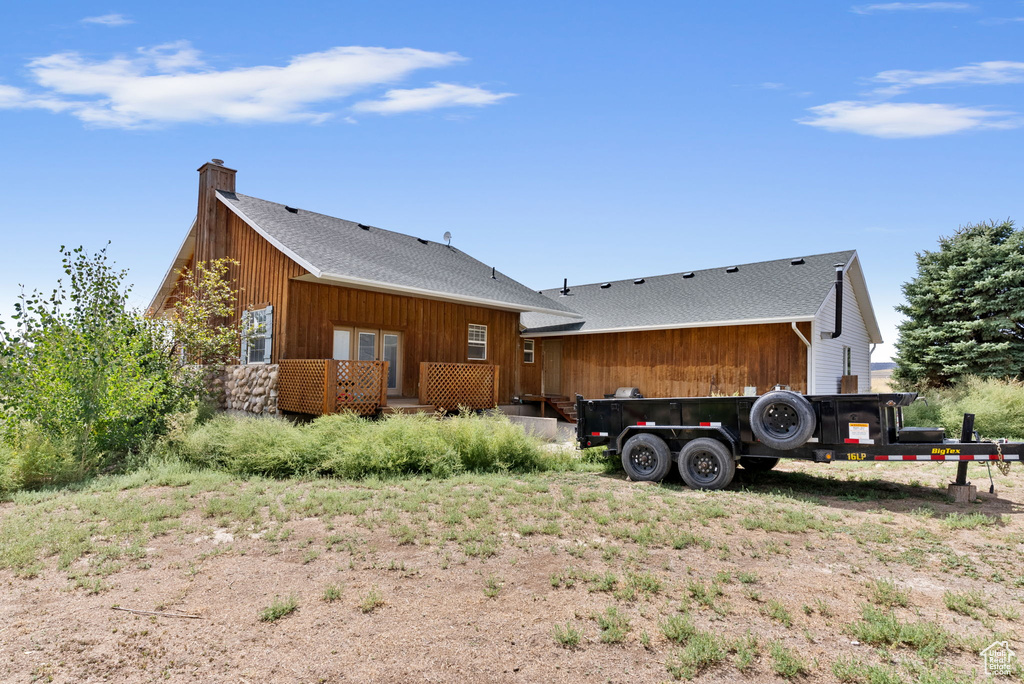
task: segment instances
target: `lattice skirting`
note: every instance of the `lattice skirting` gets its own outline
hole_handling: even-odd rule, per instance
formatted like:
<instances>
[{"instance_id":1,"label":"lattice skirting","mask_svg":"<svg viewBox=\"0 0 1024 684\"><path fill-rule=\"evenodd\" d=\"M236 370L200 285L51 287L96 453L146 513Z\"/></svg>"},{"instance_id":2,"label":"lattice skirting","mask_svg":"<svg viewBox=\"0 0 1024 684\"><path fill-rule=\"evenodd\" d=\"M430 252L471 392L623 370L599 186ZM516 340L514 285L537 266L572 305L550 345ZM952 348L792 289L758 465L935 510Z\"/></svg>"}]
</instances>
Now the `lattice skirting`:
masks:
<instances>
[{"instance_id":1,"label":"lattice skirting","mask_svg":"<svg viewBox=\"0 0 1024 684\"><path fill-rule=\"evenodd\" d=\"M387 402L386 385L389 363L382 361L352 361L321 359L287 359L280 361L278 404L279 410L316 415L321 415L351 410L361 415L372 415Z\"/></svg>"},{"instance_id":2,"label":"lattice skirting","mask_svg":"<svg viewBox=\"0 0 1024 684\"><path fill-rule=\"evenodd\" d=\"M497 400L498 367L493 365L426 362L421 364L419 403L433 405L440 409L452 411L462 407L474 409L482 409L495 408Z\"/></svg>"}]
</instances>

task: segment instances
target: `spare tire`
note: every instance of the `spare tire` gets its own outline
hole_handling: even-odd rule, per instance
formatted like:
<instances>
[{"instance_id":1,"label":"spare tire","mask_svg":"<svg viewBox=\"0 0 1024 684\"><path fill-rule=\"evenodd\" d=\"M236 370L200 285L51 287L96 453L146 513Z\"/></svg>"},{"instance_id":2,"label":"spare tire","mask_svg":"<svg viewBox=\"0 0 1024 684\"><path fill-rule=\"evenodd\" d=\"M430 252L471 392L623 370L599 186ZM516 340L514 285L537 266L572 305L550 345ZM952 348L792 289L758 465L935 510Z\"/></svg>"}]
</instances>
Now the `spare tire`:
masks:
<instances>
[{"instance_id":1,"label":"spare tire","mask_svg":"<svg viewBox=\"0 0 1024 684\"><path fill-rule=\"evenodd\" d=\"M750 412L750 424L753 434L762 443L777 450L791 450L804 445L813 434L816 426L816 417L810 402L803 396L792 391L776 390L764 394L755 401Z\"/></svg>"}]
</instances>

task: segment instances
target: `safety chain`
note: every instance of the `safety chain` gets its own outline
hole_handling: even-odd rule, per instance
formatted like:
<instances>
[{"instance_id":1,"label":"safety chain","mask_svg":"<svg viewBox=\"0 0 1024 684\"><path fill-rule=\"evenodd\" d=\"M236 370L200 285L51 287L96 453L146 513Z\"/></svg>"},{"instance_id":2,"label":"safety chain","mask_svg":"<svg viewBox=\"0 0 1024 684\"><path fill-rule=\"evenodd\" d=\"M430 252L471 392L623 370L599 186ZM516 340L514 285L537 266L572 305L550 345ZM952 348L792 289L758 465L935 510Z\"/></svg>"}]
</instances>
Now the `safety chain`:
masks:
<instances>
[{"instance_id":1,"label":"safety chain","mask_svg":"<svg viewBox=\"0 0 1024 684\"><path fill-rule=\"evenodd\" d=\"M998 458L996 465L1003 476L1009 475L1010 466L1010 462L1006 461L1002 451L1000 442L996 442Z\"/></svg>"}]
</instances>

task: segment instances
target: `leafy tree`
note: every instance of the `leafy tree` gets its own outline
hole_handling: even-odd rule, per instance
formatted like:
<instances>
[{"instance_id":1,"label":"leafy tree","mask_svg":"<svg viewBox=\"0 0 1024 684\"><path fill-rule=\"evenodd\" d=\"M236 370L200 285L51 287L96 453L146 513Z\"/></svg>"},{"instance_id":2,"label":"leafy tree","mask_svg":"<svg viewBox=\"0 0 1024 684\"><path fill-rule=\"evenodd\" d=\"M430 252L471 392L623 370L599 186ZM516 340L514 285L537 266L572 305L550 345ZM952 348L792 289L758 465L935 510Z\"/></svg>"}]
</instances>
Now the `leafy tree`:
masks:
<instances>
[{"instance_id":1,"label":"leafy tree","mask_svg":"<svg viewBox=\"0 0 1024 684\"><path fill-rule=\"evenodd\" d=\"M903 387L947 386L968 375L1002 378L1018 377L1024 373L1024 231L1018 230L1008 220L1000 223L991 222L961 227L953 236L940 238L938 251L925 251L917 255L917 276L902 287L907 302L895 308L908 319L900 325L894 379Z\"/></svg>"},{"instance_id":2,"label":"leafy tree","mask_svg":"<svg viewBox=\"0 0 1024 684\"><path fill-rule=\"evenodd\" d=\"M219 364L237 358L240 339L240 329L235 319L235 309L237 294L230 281L230 268L239 265L237 261L225 257L209 262L199 262L193 270L186 268L178 272L183 289L174 306L166 315L176 347L180 351L183 362L192 364L204 363Z\"/></svg>"},{"instance_id":3,"label":"leafy tree","mask_svg":"<svg viewBox=\"0 0 1024 684\"><path fill-rule=\"evenodd\" d=\"M176 377L177 366L166 327L127 308L130 288L125 285L126 272L109 265L105 249L91 256L80 247L72 250L61 248L67 283L61 280L50 295L23 292L15 306L12 325L0 322L0 428L7 444L27 443L42 435L51 445L73 456L79 477L100 465L106 457L138 450L147 439L164 431L170 414L187 406L192 398Z\"/></svg>"}]
</instances>

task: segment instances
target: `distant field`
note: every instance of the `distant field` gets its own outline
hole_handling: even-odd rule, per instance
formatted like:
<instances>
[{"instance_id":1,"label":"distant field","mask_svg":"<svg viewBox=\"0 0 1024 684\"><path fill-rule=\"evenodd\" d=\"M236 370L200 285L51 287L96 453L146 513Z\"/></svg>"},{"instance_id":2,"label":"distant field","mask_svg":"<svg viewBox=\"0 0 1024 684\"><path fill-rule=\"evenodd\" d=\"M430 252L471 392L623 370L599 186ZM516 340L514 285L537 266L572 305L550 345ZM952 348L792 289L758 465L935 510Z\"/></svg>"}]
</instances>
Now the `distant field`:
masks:
<instances>
[{"instance_id":1,"label":"distant field","mask_svg":"<svg viewBox=\"0 0 1024 684\"><path fill-rule=\"evenodd\" d=\"M1024 474L995 475L997 493L970 507L953 507L942 496L953 471L942 464L837 464L787 464L760 478L740 470L731 490L704 494L678 485L632 484L616 473L580 472L522 476L478 475L439 480L421 477L365 481L240 479L212 471L193 472L175 465L99 480L81 491L23 493L0 507L0 635L5 681L446 682L661 682L675 678L720 682L973 682L982 679L981 649L1002 638L1021 654ZM972 465L972 479L982 485L986 471ZM112 610L114 606L162 613L149 615Z\"/></svg>"},{"instance_id":2,"label":"distant field","mask_svg":"<svg viewBox=\"0 0 1024 684\"><path fill-rule=\"evenodd\" d=\"M871 370L871 384L872 392L883 393L892 391L891 381L893 370L891 367L886 369Z\"/></svg>"}]
</instances>

